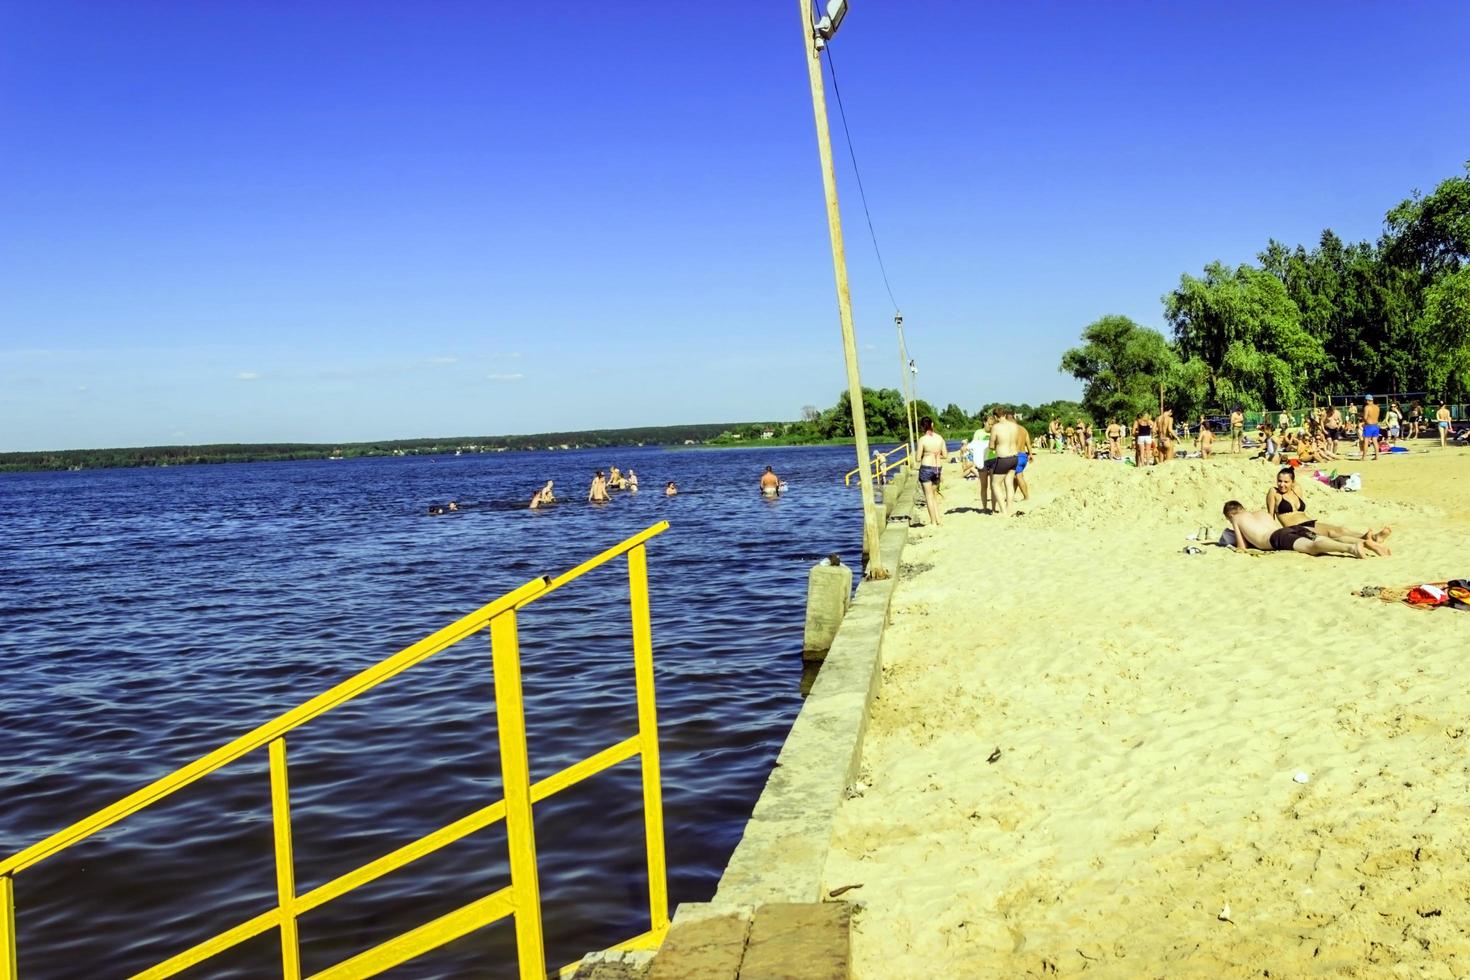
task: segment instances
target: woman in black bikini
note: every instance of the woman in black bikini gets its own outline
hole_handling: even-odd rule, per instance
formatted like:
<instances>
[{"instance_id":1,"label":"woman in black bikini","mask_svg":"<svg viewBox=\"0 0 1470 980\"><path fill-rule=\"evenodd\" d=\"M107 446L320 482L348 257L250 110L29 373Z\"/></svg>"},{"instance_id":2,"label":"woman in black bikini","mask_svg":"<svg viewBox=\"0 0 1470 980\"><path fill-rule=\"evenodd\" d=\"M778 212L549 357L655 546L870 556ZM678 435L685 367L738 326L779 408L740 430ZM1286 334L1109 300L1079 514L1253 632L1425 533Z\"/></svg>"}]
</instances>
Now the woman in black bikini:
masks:
<instances>
[{"instance_id":1,"label":"woman in black bikini","mask_svg":"<svg viewBox=\"0 0 1470 980\"><path fill-rule=\"evenodd\" d=\"M1266 509L1283 528L1298 526L1309 528L1319 534L1338 540L1360 539L1377 546L1372 549L1385 556L1390 553L1383 543L1392 533L1391 528L1385 527L1375 533L1370 529L1360 534L1352 530L1307 517L1305 501L1296 487L1294 469L1288 465L1278 471L1275 484L1268 492L1266 498Z\"/></svg>"}]
</instances>

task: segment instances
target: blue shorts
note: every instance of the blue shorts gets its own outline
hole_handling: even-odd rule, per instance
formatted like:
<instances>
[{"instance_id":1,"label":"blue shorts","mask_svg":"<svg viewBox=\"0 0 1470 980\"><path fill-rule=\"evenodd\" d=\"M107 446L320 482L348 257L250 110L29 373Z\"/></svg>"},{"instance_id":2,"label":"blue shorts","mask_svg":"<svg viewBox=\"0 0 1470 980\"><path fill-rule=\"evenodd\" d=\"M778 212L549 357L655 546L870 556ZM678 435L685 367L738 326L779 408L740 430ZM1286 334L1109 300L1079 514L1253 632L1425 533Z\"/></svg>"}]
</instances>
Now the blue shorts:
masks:
<instances>
[{"instance_id":1,"label":"blue shorts","mask_svg":"<svg viewBox=\"0 0 1470 980\"><path fill-rule=\"evenodd\" d=\"M1029 453L1019 453L1017 457L1017 464L1015 472L1018 474L1022 473L1025 469L1027 465L1029 457Z\"/></svg>"},{"instance_id":2,"label":"blue shorts","mask_svg":"<svg viewBox=\"0 0 1470 980\"><path fill-rule=\"evenodd\" d=\"M927 483L938 484L940 481L941 468L937 466L921 466L919 470L919 482L922 484Z\"/></svg>"},{"instance_id":3,"label":"blue shorts","mask_svg":"<svg viewBox=\"0 0 1470 980\"><path fill-rule=\"evenodd\" d=\"M1379 437L1381 433L1380 427L1375 424L1364 424L1362 428L1362 438L1366 439Z\"/></svg>"}]
</instances>

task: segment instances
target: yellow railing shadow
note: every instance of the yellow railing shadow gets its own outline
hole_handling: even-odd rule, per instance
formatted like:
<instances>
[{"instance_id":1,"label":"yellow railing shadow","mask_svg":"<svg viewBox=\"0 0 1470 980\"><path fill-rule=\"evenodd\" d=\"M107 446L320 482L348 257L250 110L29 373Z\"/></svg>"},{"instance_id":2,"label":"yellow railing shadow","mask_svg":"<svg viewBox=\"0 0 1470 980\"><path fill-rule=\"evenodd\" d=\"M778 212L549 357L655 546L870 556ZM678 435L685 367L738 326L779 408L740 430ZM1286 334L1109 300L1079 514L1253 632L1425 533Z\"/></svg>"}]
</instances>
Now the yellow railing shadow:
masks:
<instances>
[{"instance_id":1,"label":"yellow railing shadow","mask_svg":"<svg viewBox=\"0 0 1470 980\"><path fill-rule=\"evenodd\" d=\"M283 979L301 978L297 919L303 914L500 820L506 821L511 884L318 973L315 978L370 977L509 915L514 918L520 978L542 980L547 976L531 805L636 755L641 755L651 928L615 949L657 948L669 924L645 543L669 527L662 521L555 578L536 578L247 734L0 862L0 980L18 980L14 876L262 747L268 748L277 889L277 905L134 976L138 978L166 978L272 929L279 929ZM497 722L505 797L304 894L296 893L285 734L388 680L488 626L491 638ZM540 781L530 783L516 611L624 553L628 558L638 733Z\"/></svg>"},{"instance_id":2,"label":"yellow railing shadow","mask_svg":"<svg viewBox=\"0 0 1470 980\"><path fill-rule=\"evenodd\" d=\"M870 459L867 464L875 478L885 475L900 466L908 463L908 445L904 444L898 447L887 455L891 459L893 453L902 452L904 455L895 460L892 460L880 469L876 459ZM850 487L852 479L858 475L863 467L855 467L844 476L844 484Z\"/></svg>"}]
</instances>

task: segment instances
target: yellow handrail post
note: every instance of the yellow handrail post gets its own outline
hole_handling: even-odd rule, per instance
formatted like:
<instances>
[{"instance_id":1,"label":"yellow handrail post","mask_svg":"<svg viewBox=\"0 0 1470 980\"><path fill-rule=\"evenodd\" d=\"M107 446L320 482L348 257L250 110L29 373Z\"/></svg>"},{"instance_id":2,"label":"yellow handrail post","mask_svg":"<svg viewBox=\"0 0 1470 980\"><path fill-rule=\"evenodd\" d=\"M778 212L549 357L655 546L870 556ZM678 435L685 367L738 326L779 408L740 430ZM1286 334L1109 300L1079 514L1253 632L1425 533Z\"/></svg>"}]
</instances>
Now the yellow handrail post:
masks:
<instances>
[{"instance_id":1,"label":"yellow handrail post","mask_svg":"<svg viewBox=\"0 0 1470 980\"><path fill-rule=\"evenodd\" d=\"M300 980L301 975L294 875L294 864L285 737L274 738L269 744L269 756L276 872L280 921L280 934L283 980Z\"/></svg>"},{"instance_id":2,"label":"yellow handrail post","mask_svg":"<svg viewBox=\"0 0 1470 980\"><path fill-rule=\"evenodd\" d=\"M18 976L13 877L7 874L0 876L0 980L15 980Z\"/></svg>"},{"instance_id":3,"label":"yellow handrail post","mask_svg":"<svg viewBox=\"0 0 1470 980\"><path fill-rule=\"evenodd\" d=\"M496 708L506 815L507 837L520 977L524 980L545 980L546 975L525 721L515 610L511 608L493 619L490 624Z\"/></svg>"},{"instance_id":4,"label":"yellow handrail post","mask_svg":"<svg viewBox=\"0 0 1470 980\"><path fill-rule=\"evenodd\" d=\"M646 547L640 545L628 551L632 630L647 854L651 931L662 933L669 925L660 766L654 682L651 623L648 589Z\"/></svg>"}]
</instances>

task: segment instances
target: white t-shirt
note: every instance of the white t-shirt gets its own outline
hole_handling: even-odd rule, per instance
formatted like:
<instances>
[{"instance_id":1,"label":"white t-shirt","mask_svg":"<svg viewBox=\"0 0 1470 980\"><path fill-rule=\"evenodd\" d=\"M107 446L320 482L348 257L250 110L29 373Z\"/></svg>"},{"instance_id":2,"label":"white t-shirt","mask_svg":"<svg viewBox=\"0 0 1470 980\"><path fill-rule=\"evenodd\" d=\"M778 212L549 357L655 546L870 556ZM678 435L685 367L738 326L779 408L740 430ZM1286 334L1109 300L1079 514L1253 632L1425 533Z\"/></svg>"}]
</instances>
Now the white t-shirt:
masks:
<instances>
[{"instance_id":1,"label":"white t-shirt","mask_svg":"<svg viewBox=\"0 0 1470 980\"><path fill-rule=\"evenodd\" d=\"M985 461L989 443L989 431L984 429L977 429L971 439L970 446L974 462L979 466L983 466Z\"/></svg>"}]
</instances>

